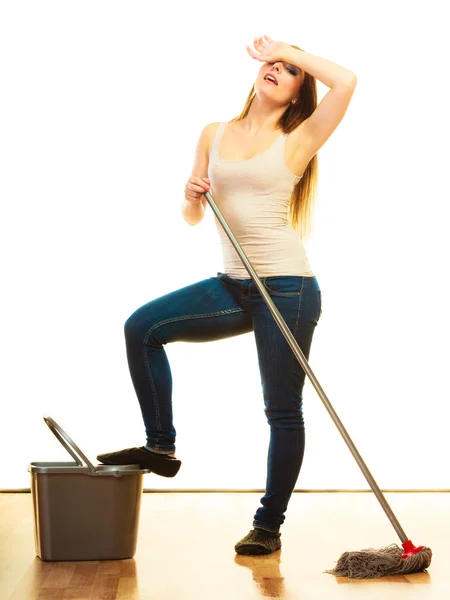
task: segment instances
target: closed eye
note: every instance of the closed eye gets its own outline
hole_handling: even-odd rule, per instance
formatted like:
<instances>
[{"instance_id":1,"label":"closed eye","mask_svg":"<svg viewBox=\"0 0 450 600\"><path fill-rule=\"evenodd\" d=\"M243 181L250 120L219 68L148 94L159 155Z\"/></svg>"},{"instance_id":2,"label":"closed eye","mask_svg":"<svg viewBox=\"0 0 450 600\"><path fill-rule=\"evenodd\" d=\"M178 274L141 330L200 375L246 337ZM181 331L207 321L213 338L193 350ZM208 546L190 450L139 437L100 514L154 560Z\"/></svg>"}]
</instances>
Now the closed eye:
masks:
<instances>
[{"instance_id":1,"label":"closed eye","mask_svg":"<svg viewBox=\"0 0 450 600\"><path fill-rule=\"evenodd\" d=\"M289 65L284 65L287 71L291 73L292 75L296 75L298 74L297 70L293 67ZM272 65L274 64L274 62L270 62L267 64Z\"/></svg>"}]
</instances>

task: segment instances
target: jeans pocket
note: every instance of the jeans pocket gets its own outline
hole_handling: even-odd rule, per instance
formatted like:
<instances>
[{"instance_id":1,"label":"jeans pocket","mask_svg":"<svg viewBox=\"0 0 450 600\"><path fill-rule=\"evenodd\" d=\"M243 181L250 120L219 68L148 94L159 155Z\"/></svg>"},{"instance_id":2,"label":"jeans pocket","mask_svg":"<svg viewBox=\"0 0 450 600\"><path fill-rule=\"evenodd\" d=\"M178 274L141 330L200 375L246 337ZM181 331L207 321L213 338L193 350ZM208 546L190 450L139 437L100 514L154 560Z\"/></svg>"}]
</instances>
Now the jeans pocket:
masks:
<instances>
[{"instance_id":1,"label":"jeans pocket","mask_svg":"<svg viewBox=\"0 0 450 600\"><path fill-rule=\"evenodd\" d=\"M270 276L262 278L262 283L270 295L283 296L298 296L301 292L303 284L303 276Z\"/></svg>"}]
</instances>

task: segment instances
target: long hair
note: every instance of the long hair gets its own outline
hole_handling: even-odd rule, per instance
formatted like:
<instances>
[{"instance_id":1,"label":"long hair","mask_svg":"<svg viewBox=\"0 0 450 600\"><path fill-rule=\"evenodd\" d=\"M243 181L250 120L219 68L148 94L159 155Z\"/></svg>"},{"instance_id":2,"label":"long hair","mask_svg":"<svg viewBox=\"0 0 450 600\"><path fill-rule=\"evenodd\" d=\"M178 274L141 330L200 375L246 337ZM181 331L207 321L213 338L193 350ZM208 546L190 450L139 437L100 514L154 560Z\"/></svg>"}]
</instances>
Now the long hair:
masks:
<instances>
[{"instance_id":1,"label":"long hair","mask_svg":"<svg viewBox=\"0 0 450 600\"><path fill-rule=\"evenodd\" d=\"M302 177L292 191L289 204L289 220L301 239L307 239L311 233L312 207L317 193L318 171L318 158L316 153L311 159ZM304 78L295 104L290 103L288 107L278 120L276 127L286 133L291 132L313 113L317 106L317 94L316 79L305 71L301 70ZM243 120L248 113L255 96L255 88L253 84L241 113L229 122ZM294 49L303 50L297 46L291 45Z\"/></svg>"}]
</instances>

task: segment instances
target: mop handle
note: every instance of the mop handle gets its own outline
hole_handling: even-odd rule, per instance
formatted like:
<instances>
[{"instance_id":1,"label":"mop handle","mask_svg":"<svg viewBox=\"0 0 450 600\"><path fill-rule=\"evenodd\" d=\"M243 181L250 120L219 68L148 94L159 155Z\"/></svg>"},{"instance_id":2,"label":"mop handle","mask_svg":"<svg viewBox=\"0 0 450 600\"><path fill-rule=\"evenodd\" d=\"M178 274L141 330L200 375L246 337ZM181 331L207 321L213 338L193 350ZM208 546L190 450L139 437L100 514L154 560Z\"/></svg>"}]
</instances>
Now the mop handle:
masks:
<instances>
[{"instance_id":1,"label":"mop handle","mask_svg":"<svg viewBox=\"0 0 450 600\"><path fill-rule=\"evenodd\" d=\"M210 193L206 190L205 195L212 209L239 255L251 277L262 296L276 322L290 346L299 362L311 381L318 394L341 434L363 473L365 477L402 542L407 542L409 540L362 458L324 392L296 341L277 308L264 287L228 225L224 219Z\"/></svg>"}]
</instances>

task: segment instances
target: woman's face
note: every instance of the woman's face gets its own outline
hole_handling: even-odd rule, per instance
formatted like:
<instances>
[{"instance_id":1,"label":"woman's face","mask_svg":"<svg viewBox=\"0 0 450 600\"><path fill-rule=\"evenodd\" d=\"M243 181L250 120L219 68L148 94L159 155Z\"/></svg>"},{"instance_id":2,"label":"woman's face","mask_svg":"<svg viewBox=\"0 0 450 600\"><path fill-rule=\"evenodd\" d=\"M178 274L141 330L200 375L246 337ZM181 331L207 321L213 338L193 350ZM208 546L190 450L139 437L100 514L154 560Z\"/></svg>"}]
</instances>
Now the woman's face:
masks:
<instances>
[{"instance_id":1,"label":"woman's face","mask_svg":"<svg viewBox=\"0 0 450 600\"><path fill-rule=\"evenodd\" d=\"M260 94L280 102L280 104L288 104L292 99L297 97L302 83L302 73L298 66L280 61L269 63L263 63L258 74L255 84L255 91ZM276 80L276 84L266 78L271 74Z\"/></svg>"}]
</instances>

